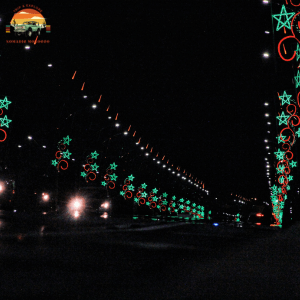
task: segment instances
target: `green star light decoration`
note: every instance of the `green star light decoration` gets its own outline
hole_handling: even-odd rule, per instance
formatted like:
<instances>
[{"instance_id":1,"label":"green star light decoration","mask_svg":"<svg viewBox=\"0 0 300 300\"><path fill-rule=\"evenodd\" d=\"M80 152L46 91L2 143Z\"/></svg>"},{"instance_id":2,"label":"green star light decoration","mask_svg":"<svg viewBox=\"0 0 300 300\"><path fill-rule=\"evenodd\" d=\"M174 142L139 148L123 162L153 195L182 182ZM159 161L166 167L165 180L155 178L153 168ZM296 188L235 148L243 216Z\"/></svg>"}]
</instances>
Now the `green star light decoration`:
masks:
<instances>
[{"instance_id":1,"label":"green star light decoration","mask_svg":"<svg viewBox=\"0 0 300 300\"><path fill-rule=\"evenodd\" d=\"M56 167L58 163L56 160L52 160L52 165Z\"/></svg>"},{"instance_id":2,"label":"green star light decoration","mask_svg":"<svg viewBox=\"0 0 300 300\"><path fill-rule=\"evenodd\" d=\"M285 138L287 137L282 135L280 138L280 134L277 138L276 136L278 143L278 144L283 143L285 143L283 140L287 139Z\"/></svg>"},{"instance_id":3,"label":"green star light decoration","mask_svg":"<svg viewBox=\"0 0 300 300\"><path fill-rule=\"evenodd\" d=\"M299 69L296 76L294 76L296 88L298 88L300 85L300 72Z\"/></svg>"},{"instance_id":4,"label":"green star light decoration","mask_svg":"<svg viewBox=\"0 0 300 300\"><path fill-rule=\"evenodd\" d=\"M68 136L63 138L63 143L69 145L69 144L72 139L70 139L69 134Z\"/></svg>"},{"instance_id":5,"label":"green star light decoration","mask_svg":"<svg viewBox=\"0 0 300 300\"><path fill-rule=\"evenodd\" d=\"M93 171L98 171L99 166L95 163L91 165L92 172Z\"/></svg>"},{"instance_id":6,"label":"green star light decoration","mask_svg":"<svg viewBox=\"0 0 300 300\"><path fill-rule=\"evenodd\" d=\"M279 126L283 124L287 125L287 120L289 119L290 115L285 115L284 111L283 113L282 111L281 116L279 116L275 117L279 120Z\"/></svg>"},{"instance_id":7,"label":"green star light decoration","mask_svg":"<svg viewBox=\"0 0 300 300\"><path fill-rule=\"evenodd\" d=\"M70 157L72 153L69 152L69 150L64 151L66 152L62 152L63 159L64 158L70 159Z\"/></svg>"},{"instance_id":8,"label":"green star light decoration","mask_svg":"<svg viewBox=\"0 0 300 300\"><path fill-rule=\"evenodd\" d=\"M110 174L110 178L112 181L116 181L116 180L118 176L114 173L111 175Z\"/></svg>"},{"instance_id":9,"label":"green star light decoration","mask_svg":"<svg viewBox=\"0 0 300 300\"><path fill-rule=\"evenodd\" d=\"M287 13L285 6L286 5L282 5L281 11L280 14L276 14L272 15L275 20L278 21L276 31L278 31L282 28L285 27L291 30L291 21L293 17L295 14L295 12Z\"/></svg>"},{"instance_id":10,"label":"green star light decoration","mask_svg":"<svg viewBox=\"0 0 300 300\"><path fill-rule=\"evenodd\" d=\"M158 191L155 187L152 191L155 195Z\"/></svg>"},{"instance_id":11,"label":"green star light decoration","mask_svg":"<svg viewBox=\"0 0 300 300\"><path fill-rule=\"evenodd\" d=\"M0 126L2 127L6 126L5 127L9 128L9 123L13 121L9 119L8 119L6 115L5 114L4 118L0 118Z\"/></svg>"},{"instance_id":12,"label":"green star light decoration","mask_svg":"<svg viewBox=\"0 0 300 300\"><path fill-rule=\"evenodd\" d=\"M115 170L116 170L117 165L116 165L114 161L113 164L110 164L110 169Z\"/></svg>"},{"instance_id":13,"label":"green star light decoration","mask_svg":"<svg viewBox=\"0 0 300 300\"><path fill-rule=\"evenodd\" d=\"M129 175L131 176L128 176L128 180L131 181L133 181L135 177L133 175Z\"/></svg>"},{"instance_id":14,"label":"green star light decoration","mask_svg":"<svg viewBox=\"0 0 300 300\"><path fill-rule=\"evenodd\" d=\"M287 95L286 90L285 92L284 90L283 95L280 96L281 102L282 100L282 105L287 104L289 105L291 100L292 95Z\"/></svg>"},{"instance_id":15,"label":"green star light decoration","mask_svg":"<svg viewBox=\"0 0 300 300\"><path fill-rule=\"evenodd\" d=\"M95 151L91 153L91 158L96 159L98 159L96 158L100 155Z\"/></svg>"},{"instance_id":16,"label":"green star light decoration","mask_svg":"<svg viewBox=\"0 0 300 300\"><path fill-rule=\"evenodd\" d=\"M295 52L296 52L296 60L298 61L300 57L300 50L299 43L297 43L297 48Z\"/></svg>"},{"instance_id":17,"label":"green star light decoration","mask_svg":"<svg viewBox=\"0 0 300 300\"><path fill-rule=\"evenodd\" d=\"M7 97L5 97L2 101L0 98L0 109L4 108L8 110L8 105L12 103L12 102L7 100Z\"/></svg>"},{"instance_id":18,"label":"green star light decoration","mask_svg":"<svg viewBox=\"0 0 300 300\"><path fill-rule=\"evenodd\" d=\"M81 172L81 176L84 177L86 177L86 173L85 172Z\"/></svg>"},{"instance_id":19,"label":"green star light decoration","mask_svg":"<svg viewBox=\"0 0 300 300\"><path fill-rule=\"evenodd\" d=\"M166 198L167 198L168 194L167 193L163 193L163 197Z\"/></svg>"},{"instance_id":20,"label":"green star light decoration","mask_svg":"<svg viewBox=\"0 0 300 300\"><path fill-rule=\"evenodd\" d=\"M140 186L144 189L148 188L147 187L147 184L145 183L144 183Z\"/></svg>"}]
</instances>

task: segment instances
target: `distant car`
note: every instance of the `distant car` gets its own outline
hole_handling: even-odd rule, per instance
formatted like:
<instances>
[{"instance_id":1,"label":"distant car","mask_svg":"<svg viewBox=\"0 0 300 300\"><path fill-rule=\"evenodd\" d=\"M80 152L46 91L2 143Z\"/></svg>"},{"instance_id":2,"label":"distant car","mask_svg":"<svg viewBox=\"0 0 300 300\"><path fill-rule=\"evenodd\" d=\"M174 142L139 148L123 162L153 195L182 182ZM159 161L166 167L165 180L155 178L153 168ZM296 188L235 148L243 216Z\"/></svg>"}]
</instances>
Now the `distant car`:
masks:
<instances>
[{"instance_id":1,"label":"distant car","mask_svg":"<svg viewBox=\"0 0 300 300\"><path fill-rule=\"evenodd\" d=\"M15 35L20 36L20 35L24 35L30 37L34 34L35 32L38 37L41 33L42 25L39 24L39 22L33 21L27 21L20 25L15 25L14 30Z\"/></svg>"},{"instance_id":2,"label":"distant car","mask_svg":"<svg viewBox=\"0 0 300 300\"><path fill-rule=\"evenodd\" d=\"M251 214L250 212L247 222L248 227L253 227L251 228L258 227L259 227L263 225L267 225L266 219L264 215L265 214L263 214L259 212L252 212Z\"/></svg>"}]
</instances>

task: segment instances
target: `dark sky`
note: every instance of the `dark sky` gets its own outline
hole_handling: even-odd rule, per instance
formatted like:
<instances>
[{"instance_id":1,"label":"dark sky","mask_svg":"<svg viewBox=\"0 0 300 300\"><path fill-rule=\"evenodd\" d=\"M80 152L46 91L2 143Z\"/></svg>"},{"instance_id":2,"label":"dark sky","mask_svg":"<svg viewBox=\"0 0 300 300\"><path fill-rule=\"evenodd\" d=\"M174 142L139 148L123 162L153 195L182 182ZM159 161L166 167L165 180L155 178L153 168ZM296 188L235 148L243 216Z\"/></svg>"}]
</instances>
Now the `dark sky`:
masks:
<instances>
[{"instance_id":1,"label":"dark sky","mask_svg":"<svg viewBox=\"0 0 300 300\"><path fill-rule=\"evenodd\" d=\"M272 74L274 67L272 59L267 61L261 56L265 50L273 51L272 35L265 35L264 30L272 31L270 6L258 0L228 1L102 1L96 6L87 1L77 1L72 5L52 1L32 3L38 5L51 28L51 33L46 35L51 44L32 46L29 51L24 51L24 45L5 44L5 25L9 24L14 9L22 3L18 2L7 4L1 15L1 96L9 95L12 102L12 127L8 130L9 148L25 141L28 134L34 135L38 142L52 144L59 135L55 132L57 126L64 127L65 117L70 112L83 111L102 96L100 109L104 110L109 104L113 113L119 113L119 121L126 127L131 124L144 144L149 143L156 151L170 159L174 163L205 182L211 192L237 193L249 197L260 197L267 201L269 194L264 158L266 154L264 140L267 136L264 102L273 97ZM72 134L76 139L80 139L83 131ZM79 89L84 81L86 86L83 92ZM76 69L75 81L70 80ZM82 100L82 94L88 95L88 99ZM54 64L51 69L47 67L48 62Z\"/></svg>"}]
</instances>

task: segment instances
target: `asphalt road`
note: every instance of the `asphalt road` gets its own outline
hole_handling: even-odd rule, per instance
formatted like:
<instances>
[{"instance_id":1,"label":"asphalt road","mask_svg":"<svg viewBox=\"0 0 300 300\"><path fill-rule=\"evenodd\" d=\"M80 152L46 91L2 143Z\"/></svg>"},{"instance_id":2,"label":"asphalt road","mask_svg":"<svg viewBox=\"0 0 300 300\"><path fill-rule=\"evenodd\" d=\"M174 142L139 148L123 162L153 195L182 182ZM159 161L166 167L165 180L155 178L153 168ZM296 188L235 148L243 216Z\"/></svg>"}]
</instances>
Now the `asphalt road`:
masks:
<instances>
[{"instance_id":1,"label":"asphalt road","mask_svg":"<svg viewBox=\"0 0 300 300\"><path fill-rule=\"evenodd\" d=\"M300 225L295 225L287 229L278 231L219 227L201 224L167 223L152 222L142 226L131 227L127 224L123 227L119 220L117 227L112 227L77 225L65 228L46 225L28 226L24 223L22 233L19 226L8 226L0 232L0 299L279 299L300 299L299 275Z\"/></svg>"}]
</instances>

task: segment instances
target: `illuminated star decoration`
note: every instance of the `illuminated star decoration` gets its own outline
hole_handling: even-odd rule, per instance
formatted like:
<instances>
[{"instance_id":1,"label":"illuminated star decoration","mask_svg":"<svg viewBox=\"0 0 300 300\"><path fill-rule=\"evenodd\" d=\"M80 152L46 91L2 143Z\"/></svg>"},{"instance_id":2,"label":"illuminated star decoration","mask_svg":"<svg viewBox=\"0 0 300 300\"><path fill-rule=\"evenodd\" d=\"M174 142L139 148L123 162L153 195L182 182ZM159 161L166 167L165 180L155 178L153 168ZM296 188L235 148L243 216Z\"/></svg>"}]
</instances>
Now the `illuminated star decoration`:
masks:
<instances>
[{"instance_id":1,"label":"illuminated star decoration","mask_svg":"<svg viewBox=\"0 0 300 300\"><path fill-rule=\"evenodd\" d=\"M2 101L0 98L0 109L3 108L8 109L8 105L11 104L11 101L8 101L6 96Z\"/></svg>"},{"instance_id":2,"label":"illuminated star decoration","mask_svg":"<svg viewBox=\"0 0 300 300\"><path fill-rule=\"evenodd\" d=\"M66 152L62 152L63 158L65 158L70 159L70 155L73 154L69 152L69 150L64 151Z\"/></svg>"},{"instance_id":3,"label":"illuminated star decoration","mask_svg":"<svg viewBox=\"0 0 300 300\"><path fill-rule=\"evenodd\" d=\"M163 193L163 197L166 198L167 198L168 194L167 193Z\"/></svg>"},{"instance_id":4,"label":"illuminated star decoration","mask_svg":"<svg viewBox=\"0 0 300 300\"><path fill-rule=\"evenodd\" d=\"M299 43L297 43L297 48L295 52L296 52L296 60L298 61L300 57L300 50Z\"/></svg>"},{"instance_id":5,"label":"illuminated star decoration","mask_svg":"<svg viewBox=\"0 0 300 300\"><path fill-rule=\"evenodd\" d=\"M300 136L300 127L295 133L299 138Z\"/></svg>"},{"instance_id":6,"label":"illuminated star decoration","mask_svg":"<svg viewBox=\"0 0 300 300\"><path fill-rule=\"evenodd\" d=\"M275 19L278 21L276 31L278 31L282 28L285 27L289 29L291 29L291 21L295 13L296 12L289 13L288 14L284 5L283 4L281 10L280 14L278 14L272 15L274 19Z\"/></svg>"},{"instance_id":7,"label":"illuminated star decoration","mask_svg":"<svg viewBox=\"0 0 300 300\"><path fill-rule=\"evenodd\" d=\"M72 139L69 138L69 134L68 136L63 138L63 143L69 145L69 144Z\"/></svg>"},{"instance_id":8,"label":"illuminated star decoration","mask_svg":"<svg viewBox=\"0 0 300 300\"><path fill-rule=\"evenodd\" d=\"M281 143L285 143L283 140L287 139L285 138L287 137L282 135L280 138L280 134L278 137L276 137L278 141L279 145Z\"/></svg>"},{"instance_id":9,"label":"illuminated star decoration","mask_svg":"<svg viewBox=\"0 0 300 300\"><path fill-rule=\"evenodd\" d=\"M86 177L86 173L85 172L81 172L81 176L84 177Z\"/></svg>"},{"instance_id":10,"label":"illuminated star decoration","mask_svg":"<svg viewBox=\"0 0 300 300\"><path fill-rule=\"evenodd\" d=\"M52 160L52 165L56 167L58 163L56 160Z\"/></svg>"},{"instance_id":11,"label":"illuminated star decoration","mask_svg":"<svg viewBox=\"0 0 300 300\"><path fill-rule=\"evenodd\" d=\"M140 186L144 189L148 188L147 187L147 184L145 183L144 183Z\"/></svg>"},{"instance_id":12,"label":"illuminated star decoration","mask_svg":"<svg viewBox=\"0 0 300 300\"><path fill-rule=\"evenodd\" d=\"M290 116L289 115L285 115L283 111L281 114L281 116L279 116L275 117L279 120L279 126L283 124L287 125L287 120L288 120Z\"/></svg>"},{"instance_id":13,"label":"illuminated star decoration","mask_svg":"<svg viewBox=\"0 0 300 300\"><path fill-rule=\"evenodd\" d=\"M118 176L114 173L111 175L110 174L110 178L112 181L116 181L116 180Z\"/></svg>"},{"instance_id":14,"label":"illuminated star decoration","mask_svg":"<svg viewBox=\"0 0 300 300\"><path fill-rule=\"evenodd\" d=\"M93 171L98 171L99 166L95 163L91 165L92 172Z\"/></svg>"},{"instance_id":15,"label":"illuminated star decoration","mask_svg":"<svg viewBox=\"0 0 300 300\"><path fill-rule=\"evenodd\" d=\"M152 191L154 194L158 192L158 191L155 187Z\"/></svg>"},{"instance_id":16,"label":"illuminated star decoration","mask_svg":"<svg viewBox=\"0 0 300 300\"><path fill-rule=\"evenodd\" d=\"M135 177L132 175L130 175L129 177L128 175L128 180L130 181L134 181L133 180Z\"/></svg>"},{"instance_id":17,"label":"illuminated star decoration","mask_svg":"<svg viewBox=\"0 0 300 300\"><path fill-rule=\"evenodd\" d=\"M9 119L8 120L6 115L5 114L4 118L0 118L0 126L4 126L2 127L7 126L5 127L9 128L9 123L13 121Z\"/></svg>"},{"instance_id":18,"label":"illuminated star decoration","mask_svg":"<svg viewBox=\"0 0 300 300\"><path fill-rule=\"evenodd\" d=\"M296 88L298 88L300 85L300 72L298 69L297 76L294 76Z\"/></svg>"},{"instance_id":19,"label":"illuminated star decoration","mask_svg":"<svg viewBox=\"0 0 300 300\"><path fill-rule=\"evenodd\" d=\"M113 164L110 164L110 169L115 170L116 170L117 165L116 165L114 161Z\"/></svg>"},{"instance_id":20,"label":"illuminated star decoration","mask_svg":"<svg viewBox=\"0 0 300 300\"><path fill-rule=\"evenodd\" d=\"M289 105L291 100L292 95L287 95L286 91L284 91L283 95L280 96L280 100L282 101L282 105L287 104Z\"/></svg>"},{"instance_id":21,"label":"illuminated star decoration","mask_svg":"<svg viewBox=\"0 0 300 300\"><path fill-rule=\"evenodd\" d=\"M290 163L290 167L293 168L297 166L297 162L295 161L291 161Z\"/></svg>"},{"instance_id":22,"label":"illuminated star decoration","mask_svg":"<svg viewBox=\"0 0 300 300\"><path fill-rule=\"evenodd\" d=\"M96 159L98 159L96 158L100 155L95 151L91 153L91 158Z\"/></svg>"}]
</instances>

